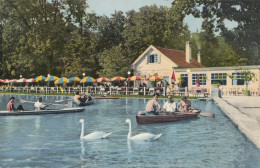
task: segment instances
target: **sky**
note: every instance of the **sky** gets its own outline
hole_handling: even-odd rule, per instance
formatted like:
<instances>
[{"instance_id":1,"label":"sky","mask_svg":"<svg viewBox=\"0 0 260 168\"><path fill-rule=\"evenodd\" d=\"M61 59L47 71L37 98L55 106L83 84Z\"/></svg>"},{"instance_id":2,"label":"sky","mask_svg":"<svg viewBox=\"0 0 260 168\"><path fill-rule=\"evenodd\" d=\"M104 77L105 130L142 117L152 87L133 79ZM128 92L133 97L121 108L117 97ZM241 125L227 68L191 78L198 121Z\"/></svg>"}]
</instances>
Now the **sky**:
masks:
<instances>
[{"instance_id":1,"label":"sky","mask_svg":"<svg viewBox=\"0 0 260 168\"><path fill-rule=\"evenodd\" d=\"M115 12L116 11L121 11L126 12L130 10L134 10L137 11L143 6L156 4L158 6L165 6L170 7L173 0L87 0L87 4L89 5L88 12L94 12L98 15L104 15L109 16ZM193 32L200 31L202 20L203 19L199 19L192 17L194 16L187 16L184 21L184 22L188 24L190 31ZM225 23L226 23L229 28L236 26L236 24L231 22L226 21Z\"/></svg>"}]
</instances>

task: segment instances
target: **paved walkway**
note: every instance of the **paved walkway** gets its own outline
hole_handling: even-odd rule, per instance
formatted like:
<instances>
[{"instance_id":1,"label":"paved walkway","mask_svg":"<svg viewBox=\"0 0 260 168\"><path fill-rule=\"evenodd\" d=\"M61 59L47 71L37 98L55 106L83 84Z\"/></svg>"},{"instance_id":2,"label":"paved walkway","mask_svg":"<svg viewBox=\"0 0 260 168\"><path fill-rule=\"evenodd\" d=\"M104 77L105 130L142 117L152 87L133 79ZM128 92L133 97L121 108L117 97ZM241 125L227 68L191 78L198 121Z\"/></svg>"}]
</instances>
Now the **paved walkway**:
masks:
<instances>
[{"instance_id":1,"label":"paved walkway","mask_svg":"<svg viewBox=\"0 0 260 168\"><path fill-rule=\"evenodd\" d=\"M260 148L260 97L244 96L225 96L222 98L214 98L214 100L225 114L229 117L248 138L259 148Z\"/></svg>"}]
</instances>

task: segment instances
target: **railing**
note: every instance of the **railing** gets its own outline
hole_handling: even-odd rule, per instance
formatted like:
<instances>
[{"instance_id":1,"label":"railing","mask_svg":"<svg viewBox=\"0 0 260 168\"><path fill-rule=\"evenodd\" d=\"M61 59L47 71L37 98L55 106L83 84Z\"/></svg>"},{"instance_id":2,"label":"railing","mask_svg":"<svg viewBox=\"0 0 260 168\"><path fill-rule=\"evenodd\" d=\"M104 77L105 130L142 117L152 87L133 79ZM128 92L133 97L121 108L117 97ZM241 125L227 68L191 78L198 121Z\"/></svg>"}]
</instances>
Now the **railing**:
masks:
<instances>
[{"instance_id":1,"label":"railing","mask_svg":"<svg viewBox=\"0 0 260 168\"><path fill-rule=\"evenodd\" d=\"M62 93L69 94L73 94L78 91L81 93L85 93L101 95L152 95L155 93L166 96L166 87L160 88L156 88L140 87L136 88L130 87L112 87L114 86L108 87L89 87L91 86L83 87L51 87L43 86L25 87L21 87L17 86L7 87L3 86L1 87L0 88L0 92L10 92L31 93L40 93L44 94L55 93L59 94Z\"/></svg>"}]
</instances>

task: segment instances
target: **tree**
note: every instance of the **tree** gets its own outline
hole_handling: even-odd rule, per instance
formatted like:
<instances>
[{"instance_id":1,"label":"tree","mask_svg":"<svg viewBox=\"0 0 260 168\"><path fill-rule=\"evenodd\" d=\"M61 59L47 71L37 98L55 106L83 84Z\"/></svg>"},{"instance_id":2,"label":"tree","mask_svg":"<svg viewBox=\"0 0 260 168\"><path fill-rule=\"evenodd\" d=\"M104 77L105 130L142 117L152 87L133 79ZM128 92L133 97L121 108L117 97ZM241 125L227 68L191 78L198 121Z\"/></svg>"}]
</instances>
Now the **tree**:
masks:
<instances>
[{"instance_id":1,"label":"tree","mask_svg":"<svg viewBox=\"0 0 260 168\"><path fill-rule=\"evenodd\" d=\"M215 32L221 31L220 33L225 39L228 44L230 44L235 52L238 53L241 58L247 58L252 61L247 64L255 64L259 63L259 52L257 57L252 51L257 47L259 51L260 37L260 20L259 13L260 0L231 0L215 1L201 0L197 1L193 0L175 0L172 4L170 11L169 17L173 20L180 21L175 23L181 23L186 16L191 14L196 18L203 18L204 20L202 26L206 33L211 35ZM237 27L230 31L225 25L226 20L232 21L237 23ZM179 24L174 24L176 28Z\"/></svg>"},{"instance_id":2,"label":"tree","mask_svg":"<svg viewBox=\"0 0 260 168\"><path fill-rule=\"evenodd\" d=\"M129 69L129 63L130 59L126 53L124 47L121 45L111 48L113 49L103 51L100 55L100 64L102 68L98 73L101 76L107 76L111 77L116 76L126 76Z\"/></svg>"}]
</instances>

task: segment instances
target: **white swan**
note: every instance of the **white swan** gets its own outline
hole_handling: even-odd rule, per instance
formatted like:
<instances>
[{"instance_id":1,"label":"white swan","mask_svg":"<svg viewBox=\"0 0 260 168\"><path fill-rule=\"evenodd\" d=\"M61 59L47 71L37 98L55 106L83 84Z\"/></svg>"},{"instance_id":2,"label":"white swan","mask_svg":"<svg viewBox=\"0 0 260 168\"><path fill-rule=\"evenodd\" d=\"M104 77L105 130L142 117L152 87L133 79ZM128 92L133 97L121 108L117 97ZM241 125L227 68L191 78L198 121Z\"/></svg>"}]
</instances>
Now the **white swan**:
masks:
<instances>
[{"instance_id":1,"label":"white swan","mask_svg":"<svg viewBox=\"0 0 260 168\"><path fill-rule=\"evenodd\" d=\"M84 119L80 119L78 123L78 124L81 123L82 125L80 139L92 140L97 139L102 139L107 138L111 133L112 135L112 132L108 133L100 132L93 132L84 136Z\"/></svg>"},{"instance_id":2,"label":"white swan","mask_svg":"<svg viewBox=\"0 0 260 168\"><path fill-rule=\"evenodd\" d=\"M159 138L161 138L159 137L163 134L162 133L157 135L149 133L141 133L137 135L133 136L131 136L131 121L130 119L126 119L125 121L125 125L127 122L129 125L129 129L128 138L127 136L128 140L137 140L146 141L155 140Z\"/></svg>"}]
</instances>

